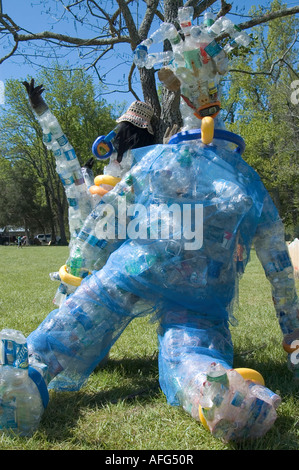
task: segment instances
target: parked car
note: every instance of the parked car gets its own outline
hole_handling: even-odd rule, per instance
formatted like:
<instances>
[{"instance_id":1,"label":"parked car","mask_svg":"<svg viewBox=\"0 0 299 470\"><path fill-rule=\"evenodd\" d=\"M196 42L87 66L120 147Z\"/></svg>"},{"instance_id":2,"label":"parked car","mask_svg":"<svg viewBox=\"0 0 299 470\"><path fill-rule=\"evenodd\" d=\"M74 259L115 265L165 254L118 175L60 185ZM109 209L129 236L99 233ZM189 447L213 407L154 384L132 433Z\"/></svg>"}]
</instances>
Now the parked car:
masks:
<instances>
[{"instance_id":1,"label":"parked car","mask_svg":"<svg viewBox=\"0 0 299 470\"><path fill-rule=\"evenodd\" d=\"M9 245L9 244L11 241L10 237L6 236L0 236L0 245Z\"/></svg>"},{"instance_id":2,"label":"parked car","mask_svg":"<svg viewBox=\"0 0 299 470\"><path fill-rule=\"evenodd\" d=\"M39 234L34 237L34 239L36 244L44 245L48 245L51 241L51 234Z\"/></svg>"}]
</instances>

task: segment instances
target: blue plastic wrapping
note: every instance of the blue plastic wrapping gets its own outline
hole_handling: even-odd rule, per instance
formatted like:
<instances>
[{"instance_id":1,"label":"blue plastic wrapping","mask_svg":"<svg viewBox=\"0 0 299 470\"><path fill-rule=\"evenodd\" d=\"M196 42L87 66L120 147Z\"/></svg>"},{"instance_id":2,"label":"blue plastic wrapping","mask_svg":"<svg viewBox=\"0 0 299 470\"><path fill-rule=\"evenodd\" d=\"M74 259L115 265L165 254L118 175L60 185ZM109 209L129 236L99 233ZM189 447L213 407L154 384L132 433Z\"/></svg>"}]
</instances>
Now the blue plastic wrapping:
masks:
<instances>
[{"instance_id":1,"label":"blue plastic wrapping","mask_svg":"<svg viewBox=\"0 0 299 470\"><path fill-rule=\"evenodd\" d=\"M201 375L212 361L216 360L227 368L232 367L233 351L228 325L231 320L238 291L238 281L248 261L252 242L256 244L257 250L273 288L274 298L277 291L277 312L283 331L293 330L298 321L292 309L297 302L282 226L278 213L258 175L242 158L240 154L228 147L204 146L197 140L174 144L153 146L133 151L135 163L131 170L114 189L104 196L83 225L82 230L88 237L82 238L81 251L89 238L95 254L84 268L91 272L73 294L69 296L59 309L53 311L28 338L28 349L48 366L52 380L48 388L64 390L76 390L80 388L97 365L106 355L115 341L133 318L148 315L159 321L158 333L159 343L159 374L161 387L170 403L177 406L182 400L183 391L195 376L201 381ZM108 209L113 212L115 238L99 238L101 222ZM178 210L170 213L167 236L163 237L156 220L164 222L169 207ZM290 284L280 298L277 275ZM163 217L158 215L158 209L162 210Z\"/></svg>"}]
</instances>

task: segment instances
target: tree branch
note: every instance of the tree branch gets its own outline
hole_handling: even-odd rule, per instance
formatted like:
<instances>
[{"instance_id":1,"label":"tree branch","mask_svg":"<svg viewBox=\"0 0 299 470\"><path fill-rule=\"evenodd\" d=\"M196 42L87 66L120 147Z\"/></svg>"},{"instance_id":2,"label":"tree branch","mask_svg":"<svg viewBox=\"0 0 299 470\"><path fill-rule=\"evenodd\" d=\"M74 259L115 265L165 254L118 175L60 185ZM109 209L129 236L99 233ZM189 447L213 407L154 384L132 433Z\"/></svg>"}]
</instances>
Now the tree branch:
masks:
<instances>
[{"instance_id":1,"label":"tree branch","mask_svg":"<svg viewBox=\"0 0 299 470\"><path fill-rule=\"evenodd\" d=\"M117 34L117 32L114 26L114 22L110 15L103 10L98 4L98 3L93 0L87 0L87 6L89 10L91 15L96 17L99 18L105 19L109 25L110 31L112 36L116 36ZM96 9L97 7L103 16L98 15L95 13L94 12L90 4L90 3L95 6Z\"/></svg>"},{"instance_id":2,"label":"tree branch","mask_svg":"<svg viewBox=\"0 0 299 470\"><path fill-rule=\"evenodd\" d=\"M203 0L199 2L197 1L199 0L188 0L185 4L186 8L188 6L193 6L194 8L194 18L196 18L200 16L205 10L215 3L216 3L217 0Z\"/></svg>"},{"instance_id":3,"label":"tree branch","mask_svg":"<svg viewBox=\"0 0 299 470\"><path fill-rule=\"evenodd\" d=\"M70 36L58 33L54 33L46 31L40 33L20 34L16 35L19 42L23 42L35 40L47 40L52 39L61 42L78 46L107 46L116 44L121 43L131 43L131 38L128 36L117 37L107 38L100 38L96 37L94 38L86 39L75 37Z\"/></svg>"},{"instance_id":4,"label":"tree branch","mask_svg":"<svg viewBox=\"0 0 299 470\"><path fill-rule=\"evenodd\" d=\"M121 11L125 19L129 35L110 37L105 36L101 38L97 37L86 39L53 32L45 31L39 33L19 34L21 28L15 24L11 18L5 14L0 15L0 24L2 24L5 30L12 34L16 42L23 42L37 40L54 40L60 43L69 44L76 46L108 46L120 43L130 43L134 50L140 41L141 34L143 35L149 30L150 20L154 14L155 6L159 0L152 0L148 5L147 15L140 29L140 36L137 30L129 8L124 0L117 0ZM299 6L268 13L239 24L240 29L244 30L263 23L282 17L293 15L299 12ZM196 6L194 17L196 17L217 0L205 0ZM197 4L196 0L188 0L185 5ZM225 33L217 38L220 39L227 36ZM11 53L5 57L11 57ZM228 5L223 2L222 5Z\"/></svg>"},{"instance_id":5,"label":"tree branch","mask_svg":"<svg viewBox=\"0 0 299 470\"><path fill-rule=\"evenodd\" d=\"M232 5L227 3L226 2L225 0L221 0L221 8L217 15L217 18L224 16L229 13L232 7Z\"/></svg>"},{"instance_id":6,"label":"tree branch","mask_svg":"<svg viewBox=\"0 0 299 470\"><path fill-rule=\"evenodd\" d=\"M117 0L117 2L122 13L124 17L127 29L128 29L129 35L131 39L131 46L133 50L135 49L140 41L138 32L130 10L128 6L124 0Z\"/></svg>"},{"instance_id":7,"label":"tree branch","mask_svg":"<svg viewBox=\"0 0 299 470\"><path fill-rule=\"evenodd\" d=\"M141 41L145 39L146 39L147 36L150 28L151 27L154 16L156 14L158 5L159 4L159 0L149 0L147 3L147 8L142 22L139 29L139 36Z\"/></svg>"},{"instance_id":8,"label":"tree branch","mask_svg":"<svg viewBox=\"0 0 299 470\"><path fill-rule=\"evenodd\" d=\"M295 7L284 9L279 10L274 12L267 13L261 16L252 18L251 20L242 23L238 25L242 30L244 29L248 29L254 26L279 18L287 16L295 15L295 14L299 13L299 6L295 6Z\"/></svg>"},{"instance_id":9,"label":"tree branch","mask_svg":"<svg viewBox=\"0 0 299 470\"><path fill-rule=\"evenodd\" d=\"M132 79L134 70L136 66L134 65L136 64L132 64L128 77L128 82L129 90L135 98L137 100L141 100L135 92L132 86Z\"/></svg>"},{"instance_id":10,"label":"tree branch","mask_svg":"<svg viewBox=\"0 0 299 470\"><path fill-rule=\"evenodd\" d=\"M295 36L292 42L282 55L281 57L272 62L270 69L267 71L255 71L257 72L238 69L229 69L229 72L236 72L253 75L272 75L275 65L276 65L280 62L284 62L285 64L289 66L289 65L285 60L286 55L288 54L296 42L298 36L298 32L296 32Z\"/></svg>"},{"instance_id":11,"label":"tree branch","mask_svg":"<svg viewBox=\"0 0 299 470\"><path fill-rule=\"evenodd\" d=\"M1 58L0 59L0 64L2 63L10 57L15 53L18 47L18 41L16 41L15 44L10 53L9 53L5 56Z\"/></svg>"}]
</instances>

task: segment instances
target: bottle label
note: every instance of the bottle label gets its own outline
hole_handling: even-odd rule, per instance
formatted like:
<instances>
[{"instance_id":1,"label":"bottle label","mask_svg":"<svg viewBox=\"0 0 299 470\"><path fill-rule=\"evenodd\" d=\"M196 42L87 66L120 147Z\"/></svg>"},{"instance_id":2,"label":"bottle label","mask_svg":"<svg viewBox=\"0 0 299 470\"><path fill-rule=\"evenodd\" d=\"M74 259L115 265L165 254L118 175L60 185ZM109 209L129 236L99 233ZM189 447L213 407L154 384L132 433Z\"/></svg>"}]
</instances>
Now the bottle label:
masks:
<instances>
[{"instance_id":1,"label":"bottle label","mask_svg":"<svg viewBox=\"0 0 299 470\"><path fill-rule=\"evenodd\" d=\"M79 204L78 203L77 198L69 198L67 199L68 201L69 206L77 210L79 208Z\"/></svg>"},{"instance_id":2,"label":"bottle label","mask_svg":"<svg viewBox=\"0 0 299 470\"><path fill-rule=\"evenodd\" d=\"M143 51L147 52L147 47L144 45L138 45L135 51L137 54L139 51Z\"/></svg>"},{"instance_id":3,"label":"bottle label","mask_svg":"<svg viewBox=\"0 0 299 470\"><path fill-rule=\"evenodd\" d=\"M12 366L17 368L26 369L28 368L28 349L26 343L20 344L12 340L5 339L1 339L1 343L0 362L3 365L7 365Z\"/></svg>"},{"instance_id":4,"label":"bottle label","mask_svg":"<svg viewBox=\"0 0 299 470\"><path fill-rule=\"evenodd\" d=\"M287 251L283 251L279 252L274 252L272 258L272 260L267 263L266 268L266 273L268 274L272 274L272 273L284 271L284 269L292 267L291 266L291 262Z\"/></svg>"},{"instance_id":5,"label":"bottle label","mask_svg":"<svg viewBox=\"0 0 299 470\"><path fill-rule=\"evenodd\" d=\"M206 230L206 238L208 241L220 244L223 248L228 249L229 249L232 244L233 240L233 233L223 230L224 229L219 227L213 226L209 226L209 229Z\"/></svg>"},{"instance_id":6,"label":"bottle label","mask_svg":"<svg viewBox=\"0 0 299 470\"><path fill-rule=\"evenodd\" d=\"M14 396L8 403L5 403L1 404L1 425L0 429L4 428L13 429L17 429L18 425L17 426L16 413L16 407L17 409L16 400Z\"/></svg>"},{"instance_id":7,"label":"bottle label","mask_svg":"<svg viewBox=\"0 0 299 470\"><path fill-rule=\"evenodd\" d=\"M200 58L198 49L196 49L194 50L184 51L183 55L184 55L186 66L188 68L192 70L195 68L199 69L202 65L202 63Z\"/></svg>"},{"instance_id":8,"label":"bottle label","mask_svg":"<svg viewBox=\"0 0 299 470\"><path fill-rule=\"evenodd\" d=\"M61 149L55 149L57 150L53 151L53 154L55 158L59 157L63 154L62 153Z\"/></svg>"},{"instance_id":9,"label":"bottle label","mask_svg":"<svg viewBox=\"0 0 299 470\"><path fill-rule=\"evenodd\" d=\"M240 407L242 404L244 400L245 397L246 396L241 393L242 392L236 391L231 402L231 406L232 405L236 407Z\"/></svg>"},{"instance_id":10,"label":"bottle label","mask_svg":"<svg viewBox=\"0 0 299 470\"><path fill-rule=\"evenodd\" d=\"M45 134L44 132L43 137L43 142L46 143L50 143L52 139L52 134L50 133Z\"/></svg>"},{"instance_id":11,"label":"bottle label","mask_svg":"<svg viewBox=\"0 0 299 470\"><path fill-rule=\"evenodd\" d=\"M191 27L192 24L191 21L184 21L180 23L180 26L183 28Z\"/></svg>"},{"instance_id":12,"label":"bottle label","mask_svg":"<svg viewBox=\"0 0 299 470\"><path fill-rule=\"evenodd\" d=\"M178 35L171 39L170 40L170 41L172 45L176 45L180 43L181 41L181 37L179 35L178 33Z\"/></svg>"},{"instance_id":13,"label":"bottle label","mask_svg":"<svg viewBox=\"0 0 299 470\"><path fill-rule=\"evenodd\" d=\"M214 24L214 20L212 19L207 19L204 21L204 25L208 27L212 26Z\"/></svg>"},{"instance_id":14,"label":"bottle label","mask_svg":"<svg viewBox=\"0 0 299 470\"><path fill-rule=\"evenodd\" d=\"M101 247L102 243L102 240L100 240L95 236L81 230L79 233L77 238L82 241L94 247L95 246Z\"/></svg>"},{"instance_id":15,"label":"bottle label","mask_svg":"<svg viewBox=\"0 0 299 470\"><path fill-rule=\"evenodd\" d=\"M64 186L68 186L74 183L74 179L71 175L68 177L65 178L61 175L63 174L59 174L61 180Z\"/></svg>"},{"instance_id":16,"label":"bottle label","mask_svg":"<svg viewBox=\"0 0 299 470\"><path fill-rule=\"evenodd\" d=\"M60 146L62 146L66 145L68 141L67 137L63 134L61 137L57 138L57 141Z\"/></svg>"},{"instance_id":17,"label":"bottle label","mask_svg":"<svg viewBox=\"0 0 299 470\"><path fill-rule=\"evenodd\" d=\"M213 382L219 383L222 385L228 385L228 378L226 373L223 374L214 376L215 375L211 375L207 374L207 380L212 383Z\"/></svg>"},{"instance_id":18,"label":"bottle label","mask_svg":"<svg viewBox=\"0 0 299 470\"><path fill-rule=\"evenodd\" d=\"M64 155L68 161L72 160L76 158L76 155L74 149L70 149L72 150L65 151L64 154Z\"/></svg>"},{"instance_id":19,"label":"bottle label","mask_svg":"<svg viewBox=\"0 0 299 470\"><path fill-rule=\"evenodd\" d=\"M209 56L213 58L214 57L220 53L222 49L220 45L214 40L209 44L209 45L205 47L205 51L207 52Z\"/></svg>"}]
</instances>

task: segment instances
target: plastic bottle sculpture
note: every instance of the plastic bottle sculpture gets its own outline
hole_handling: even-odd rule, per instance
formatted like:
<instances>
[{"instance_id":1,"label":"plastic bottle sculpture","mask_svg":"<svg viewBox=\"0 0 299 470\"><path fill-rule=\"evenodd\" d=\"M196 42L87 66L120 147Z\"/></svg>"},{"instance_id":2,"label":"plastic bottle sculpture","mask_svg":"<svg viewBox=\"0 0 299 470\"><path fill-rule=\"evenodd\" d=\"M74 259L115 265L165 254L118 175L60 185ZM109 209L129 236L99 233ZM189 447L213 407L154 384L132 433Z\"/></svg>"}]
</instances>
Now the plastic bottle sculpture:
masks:
<instances>
[{"instance_id":1,"label":"plastic bottle sculpture","mask_svg":"<svg viewBox=\"0 0 299 470\"><path fill-rule=\"evenodd\" d=\"M137 66L149 68L161 63L167 64L158 73L160 79L166 87L173 91L181 90L181 96L195 117L201 121L201 140L207 144L212 142L214 129L214 119L220 111L220 103L218 93L219 78L227 72L228 64L228 58L227 53L239 45L248 46L250 42L250 38L247 33L242 31L227 18L221 17L216 20L213 14L205 13L203 23L199 26L192 26L193 15L194 11L193 7L179 8L178 18L184 38L183 40L173 24L163 23L156 32L137 47L134 53L134 61ZM172 52L164 52L156 54L151 54L147 52L151 45L165 40L169 40L173 48ZM223 48L214 39L223 32L230 34L231 41ZM186 109L184 123L184 130L194 127L194 120L187 119L188 109Z\"/></svg>"},{"instance_id":2,"label":"plastic bottle sculpture","mask_svg":"<svg viewBox=\"0 0 299 470\"><path fill-rule=\"evenodd\" d=\"M233 369L233 348L229 325L233 318L233 306L237 296L239 280L249 259L250 250L253 243L272 288L272 295L290 367L298 378L298 370L290 358L297 352L294 344L299 337L298 301L292 267L285 242L283 224L269 195L256 172L242 158L245 144L242 138L218 126L213 131L212 142L205 142L203 129L191 128L190 115L185 113L185 129L172 137L166 145L157 145L131 150L126 174L109 174L120 181L105 179L105 183L113 183L104 195L88 195L77 169L68 174L72 164L60 147L57 163L59 172L64 168L63 181L80 181L77 204L71 202L76 192L69 191L70 215L76 206L78 214L65 272L79 281L63 300L27 338L30 372L23 374L35 383L38 397L33 418L31 409L25 407L34 400L24 400L24 393L31 397L32 389L19 393L20 369L28 367L21 359L26 352L23 339L10 330L1 331L0 380L0 427L3 431L11 429L27 434L35 429L48 400L48 390L79 390L130 322L136 317L152 315L158 323L159 357L159 378L161 387L170 405L182 407L217 437L227 440L261 436L269 430L275 421L280 397L266 387L262 376L252 369ZM217 50L212 34L223 30L224 18L214 21L207 14L199 35L192 30L189 10L179 11L181 24L187 38L182 49L181 40L172 25L162 25L160 30L137 48L134 61L140 65L154 63L147 51L149 45L167 33L174 47L172 69L179 78L183 104L187 104L196 119L206 113L214 115L210 107L216 107L217 99L209 84L212 78L215 86L218 75L225 70L226 56ZM94 144L94 152L99 156L110 148L110 138L101 138ZM244 42L244 34L230 26L232 43ZM49 108L43 103L37 111L41 124ZM195 47L193 37L205 38ZM115 168L112 152L108 166ZM208 77L201 70L205 68L209 70ZM177 87L177 81L172 79L172 86Z\"/></svg>"}]
</instances>

